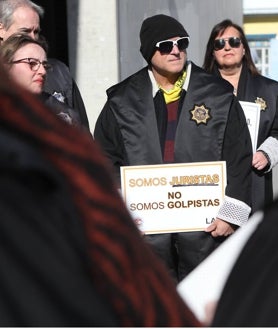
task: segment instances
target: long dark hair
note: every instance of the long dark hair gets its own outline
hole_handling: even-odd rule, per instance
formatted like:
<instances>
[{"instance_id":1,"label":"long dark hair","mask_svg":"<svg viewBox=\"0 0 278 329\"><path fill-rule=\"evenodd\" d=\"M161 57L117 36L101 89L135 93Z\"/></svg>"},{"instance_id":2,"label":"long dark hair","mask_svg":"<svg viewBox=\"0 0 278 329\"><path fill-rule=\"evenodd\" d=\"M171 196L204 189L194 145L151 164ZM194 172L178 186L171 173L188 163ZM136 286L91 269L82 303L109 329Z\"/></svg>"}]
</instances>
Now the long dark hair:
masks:
<instances>
[{"instance_id":1,"label":"long dark hair","mask_svg":"<svg viewBox=\"0 0 278 329\"><path fill-rule=\"evenodd\" d=\"M240 26L234 23L229 19L225 19L219 23L214 26L212 30L209 38L207 43L206 50L204 58L203 68L208 72L212 73L215 66L217 66L217 63L213 54L214 50L214 43L215 39L218 35L222 35L228 27L232 27L236 29L239 33L240 38L242 43L245 50L245 54L242 60L246 65L253 75L258 75L260 74L255 65L252 59L250 48L247 40L243 30Z\"/></svg>"}]
</instances>

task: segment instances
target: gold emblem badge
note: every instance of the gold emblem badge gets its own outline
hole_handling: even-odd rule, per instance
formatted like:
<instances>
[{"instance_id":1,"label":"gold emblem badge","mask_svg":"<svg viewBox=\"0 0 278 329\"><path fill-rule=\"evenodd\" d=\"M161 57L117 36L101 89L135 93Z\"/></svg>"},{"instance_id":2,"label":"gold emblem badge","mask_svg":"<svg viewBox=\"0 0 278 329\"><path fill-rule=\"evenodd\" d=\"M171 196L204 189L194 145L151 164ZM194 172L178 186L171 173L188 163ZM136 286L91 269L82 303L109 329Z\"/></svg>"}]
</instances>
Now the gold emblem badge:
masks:
<instances>
[{"instance_id":1,"label":"gold emblem badge","mask_svg":"<svg viewBox=\"0 0 278 329\"><path fill-rule=\"evenodd\" d=\"M205 107L204 103L203 105L195 105L193 110L190 111L192 115L191 120L195 121L197 124L198 125L202 123L206 125L209 119L211 119L211 117L209 113L210 109Z\"/></svg>"},{"instance_id":2,"label":"gold emblem badge","mask_svg":"<svg viewBox=\"0 0 278 329\"><path fill-rule=\"evenodd\" d=\"M267 107L267 103L266 102L263 98L257 97L255 101L255 103L259 104L262 111L265 111Z\"/></svg>"}]
</instances>

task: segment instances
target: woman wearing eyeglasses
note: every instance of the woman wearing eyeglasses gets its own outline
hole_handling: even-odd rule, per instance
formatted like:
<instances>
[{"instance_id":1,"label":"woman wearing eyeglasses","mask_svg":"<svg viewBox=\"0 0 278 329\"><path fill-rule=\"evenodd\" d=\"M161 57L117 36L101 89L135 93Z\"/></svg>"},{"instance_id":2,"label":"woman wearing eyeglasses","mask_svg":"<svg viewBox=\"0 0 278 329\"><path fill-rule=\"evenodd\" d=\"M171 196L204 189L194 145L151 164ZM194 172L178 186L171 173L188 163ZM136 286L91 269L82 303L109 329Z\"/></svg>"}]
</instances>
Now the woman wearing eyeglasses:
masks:
<instances>
[{"instance_id":1,"label":"woman wearing eyeglasses","mask_svg":"<svg viewBox=\"0 0 278 329\"><path fill-rule=\"evenodd\" d=\"M96 122L94 137L100 144L113 165L120 185L120 166L216 161L223 160L227 162L228 183L225 197L219 211L215 210L215 217L208 224L203 217L204 227L197 232L186 232L154 234L149 234L144 237L163 260L176 281L181 280L213 251L225 237L233 233L235 229L247 221L250 212L249 201L249 176L251 178L251 166L252 148L246 121L240 106L232 92L231 86L224 80L213 76L187 60L188 34L180 22L168 15L155 15L144 20L140 30L141 52L148 65L107 91L107 101ZM183 196L184 202L192 197L187 187L181 186L175 189L168 183L171 192L179 191ZM188 215L186 209L180 219L186 221ZM157 201L156 196L150 196L150 202ZM204 187L207 191L207 198L210 197L210 188ZM154 217L159 223L159 210Z\"/></svg>"},{"instance_id":2,"label":"woman wearing eyeglasses","mask_svg":"<svg viewBox=\"0 0 278 329\"><path fill-rule=\"evenodd\" d=\"M255 141L252 165L253 186L252 189L252 210L253 212L270 203L273 199L272 174L272 168L278 163L278 103L277 99L278 95L278 82L263 76L259 73L252 59L250 49L245 35L242 28L230 20L226 19L214 26L212 30L207 44L203 67L207 71L220 76L231 83L234 89L235 94L239 100L251 105L256 103L259 104L259 115L257 143ZM244 103L242 105L244 109Z\"/></svg>"},{"instance_id":3,"label":"woman wearing eyeglasses","mask_svg":"<svg viewBox=\"0 0 278 329\"><path fill-rule=\"evenodd\" d=\"M38 97L62 119L70 124L79 125L74 112L63 103L58 100L53 96L43 91L43 88L47 72L51 68L47 61L47 44L43 39L37 40L32 39L31 37L25 34L13 34L1 44L0 51L0 55L10 78L19 85L33 94L38 95Z\"/></svg>"}]
</instances>

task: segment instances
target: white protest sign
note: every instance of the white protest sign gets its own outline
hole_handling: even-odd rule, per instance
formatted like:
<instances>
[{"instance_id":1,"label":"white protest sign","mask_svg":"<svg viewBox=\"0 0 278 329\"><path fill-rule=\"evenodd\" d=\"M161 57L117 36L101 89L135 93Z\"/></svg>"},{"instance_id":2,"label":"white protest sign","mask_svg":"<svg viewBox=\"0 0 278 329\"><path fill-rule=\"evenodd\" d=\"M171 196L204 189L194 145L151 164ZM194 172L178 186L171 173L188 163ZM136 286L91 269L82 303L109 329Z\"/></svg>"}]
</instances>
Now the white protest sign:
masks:
<instances>
[{"instance_id":1,"label":"white protest sign","mask_svg":"<svg viewBox=\"0 0 278 329\"><path fill-rule=\"evenodd\" d=\"M133 218L141 219L143 221L139 228L146 234L154 234L172 232L201 231L206 227L214 220L225 195L226 179L226 165L225 161L219 161L217 162L204 162L134 166L127 166L121 167L121 189L124 201Z\"/></svg>"}]
</instances>

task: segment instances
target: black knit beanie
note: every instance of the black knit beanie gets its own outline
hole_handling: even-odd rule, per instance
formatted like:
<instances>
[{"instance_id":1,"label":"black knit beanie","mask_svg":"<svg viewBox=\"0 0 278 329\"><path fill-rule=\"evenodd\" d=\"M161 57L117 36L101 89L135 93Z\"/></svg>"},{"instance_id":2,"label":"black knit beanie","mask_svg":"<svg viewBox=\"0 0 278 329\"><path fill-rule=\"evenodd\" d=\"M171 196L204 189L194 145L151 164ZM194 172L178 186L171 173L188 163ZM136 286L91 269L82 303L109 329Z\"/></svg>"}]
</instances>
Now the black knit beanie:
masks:
<instances>
[{"instance_id":1,"label":"black knit beanie","mask_svg":"<svg viewBox=\"0 0 278 329\"><path fill-rule=\"evenodd\" d=\"M140 37L141 45L140 50L143 56L148 63L150 63L152 57L156 49L155 46L157 42L171 38L176 37L183 37L188 36L188 34L182 25L182 24L172 17L163 14L159 14L145 19L142 24L140 32Z\"/></svg>"}]
</instances>

